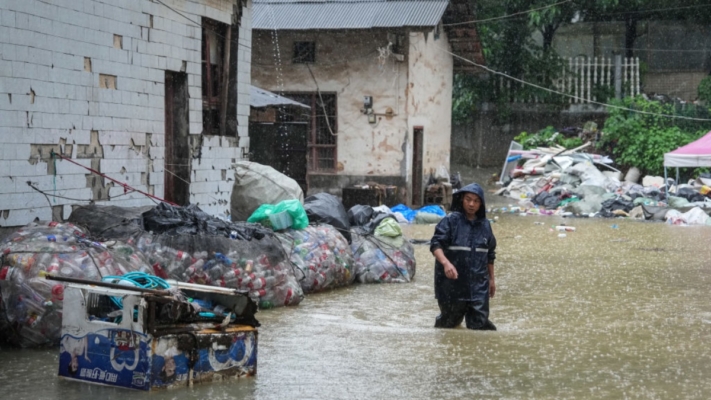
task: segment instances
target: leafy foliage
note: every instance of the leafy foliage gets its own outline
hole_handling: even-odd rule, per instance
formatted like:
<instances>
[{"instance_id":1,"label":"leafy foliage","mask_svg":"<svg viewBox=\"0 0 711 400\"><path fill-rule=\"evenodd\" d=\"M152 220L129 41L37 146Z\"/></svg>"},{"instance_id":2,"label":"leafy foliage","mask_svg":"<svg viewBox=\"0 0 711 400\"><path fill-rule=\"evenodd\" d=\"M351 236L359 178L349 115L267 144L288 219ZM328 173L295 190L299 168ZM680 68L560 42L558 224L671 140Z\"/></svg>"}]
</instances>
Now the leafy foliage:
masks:
<instances>
[{"instance_id":1,"label":"leafy foliage","mask_svg":"<svg viewBox=\"0 0 711 400\"><path fill-rule=\"evenodd\" d=\"M567 138L563 135L557 132L555 128L551 126L547 126L547 127L535 133L531 134L524 131L513 139L520 144L527 150L534 149L540 147L547 147L555 145L559 145L569 149L582 145L582 140L577 137Z\"/></svg>"},{"instance_id":2,"label":"leafy foliage","mask_svg":"<svg viewBox=\"0 0 711 400\"><path fill-rule=\"evenodd\" d=\"M501 19L477 24L477 32L481 42L486 65L494 70L549 88L553 87L553 79L559 77L564 67L562 60L555 52L546 50L534 42L531 35L535 29L543 29L543 25L555 23L558 13L538 15L526 24L528 15L524 13L518 18ZM509 104L515 100L522 100L537 97L547 104L562 104L563 100L561 96L526 85L522 85L504 78L503 85L499 75L489 75L487 79L459 74L454 76L453 101L453 118L455 122L464 122L480 103L485 102L496 103L500 119L505 119ZM483 0L476 3L478 18L482 19L499 17L503 15L519 13L531 9L530 0Z\"/></svg>"},{"instance_id":3,"label":"leafy foliage","mask_svg":"<svg viewBox=\"0 0 711 400\"><path fill-rule=\"evenodd\" d=\"M704 101L707 105L711 105L711 76L706 76L700 83L698 89L698 96L699 100Z\"/></svg>"},{"instance_id":4,"label":"leafy foliage","mask_svg":"<svg viewBox=\"0 0 711 400\"><path fill-rule=\"evenodd\" d=\"M610 108L610 115L605 121L602 138L597 147L607 154L612 154L617 164L624 167L638 167L643 174L659 174L663 172L663 158L664 154L697 139L711 129L711 122L686 120L655 115L643 114L616 108ZM692 117L706 119L711 119L711 114L707 108L689 104L662 103L646 100L641 97L614 100L611 104L655 114L662 114Z\"/></svg>"}]
</instances>

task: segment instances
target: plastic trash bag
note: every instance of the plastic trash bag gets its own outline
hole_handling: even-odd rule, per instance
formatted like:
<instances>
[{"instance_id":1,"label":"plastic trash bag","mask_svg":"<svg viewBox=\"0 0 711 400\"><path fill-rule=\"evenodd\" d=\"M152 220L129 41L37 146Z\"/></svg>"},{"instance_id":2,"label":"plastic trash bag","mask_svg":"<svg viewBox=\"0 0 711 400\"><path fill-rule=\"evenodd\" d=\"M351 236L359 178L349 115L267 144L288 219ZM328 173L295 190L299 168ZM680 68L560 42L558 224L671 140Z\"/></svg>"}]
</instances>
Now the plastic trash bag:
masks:
<instances>
[{"instance_id":1,"label":"plastic trash bag","mask_svg":"<svg viewBox=\"0 0 711 400\"><path fill-rule=\"evenodd\" d=\"M371 206L367 205L354 205L348 212L349 221L352 226L362 226L368 223L372 218L375 212Z\"/></svg>"},{"instance_id":2,"label":"plastic trash bag","mask_svg":"<svg viewBox=\"0 0 711 400\"><path fill-rule=\"evenodd\" d=\"M266 235L272 234L269 230L260 225L241 222L232 222L223 220L206 213L193 204L185 207L173 206L166 203L161 203L142 214L144 231L150 231L157 234L180 235L192 235L203 234L237 238L241 240L250 240L254 238L260 239Z\"/></svg>"},{"instance_id":3,"label":"plastic trash bag","mask_svg":"<svg viewBox=\"0 0 711 400\"><path fill-rule=\"evenodd\" d=\"M416 214L417 213L408 207L402 204L399 204L391 208L391 210L394 213L398 212L402 214L404 218L409 222L407 223L412 223L414 220Z\"/></svg>"},{"instance_id":4,"label":"plastic trash bag","mask_svg":"<svg viewBox=\"0 0 711 400\"><path fill-rule=\"evenodd\" d=\"M323 223L331 225L341 233L350 244L351 240L349 216L340 200L336 197L328 193L323 192L307 197L304 201L304 208L310 222L313 223Z\"/></svg>"},{"instance_id":5,"label":"plastic trash bag","mask_svg":"<svg viewBox=\"0 0 711 400\"><path fill-rule=\"evenodd\" d=\"M433 205L428 205L430 206L425 206L416 211L421 212L433 214L438 215L442 217L446 216L446 213L441 207Z\"/></svg>"},{"instance_id":6,"label":"plastic trash bag","mask_svg":"<svg viewBox=\"0 0 711 400\"><path fill-rule=\"evenodd\" d=\"M262 223L269 218L270 215L282 212L287 212L291 217L293 221L291 228L294 229L302 229L309 225L308 217L301 202L297 200L285 200L275 205L271 204L263 204L248 218L247 222L258 222Z\"/></svg>"},{"instance_id":7,"label":"plastic trash bag","mask_svg":"<svg viewBox=\"0 0 711 400\"><path fill-rule=\"evenodd\" d=\"M390 238L401 237L402 235L402 230L400 226L395 219L391 218L386 218L381 222L375 230L375 234L379 236L392 237Z\"/></svg>"},{"instance_id":8,"label":"plastic trash bag","mask_svg":"<svg viewBox=\"0 0 711 400\"><path fill-rule=\"evenodd\" d=\"M417 212L415 219L415 224L435 224L442 220L444 217L440 215L435 214L426 212Z\"/></svg>"},{"instance_id":9,"label":"plastic trash bag","mask_svg":"<svg viewBox=\"0 0 711 400\"><path fill-rule=\"evenodd\" d=\"M681 215L682 219L689 225L711 225L711 219L701 208L695 207L690 210L686 212Z\"/></svg>"},{"instance_id":10,"label":"plastic trash bag","mask_svg":"<svg viewBox=\"0 0 711 400\"><path fill-rule=\"evenodd\" d=\"M245 221L261 204L276 204L284 200L294 199L303 202L303 191L296 181L269 166L247 161L240 161L234 164L235 170L235 180L231 197L231 217L233 221Z\"/></svg>"},{"instance_id":11,"label":"plastic trash bag","mask_svg":"<svg viewBox=\"0 0 711 400\"><path fill-rule=\"evenodd\" d=\"M680 208L686 207L689 205L689 201L687 199L680 197L673 196L669 196L667 200L669 207L677 209Z\"/></svg>"},{"instance_id":12,"label":"plastic trash bag","mask_svg":"<svg viewBox=\"0 0 711 400\"><path fill-rule=\"evenodd\" d=\"M118 239L125 240L140 234L144 231L143 214L153 208L153 206L137 207L127 207L107 206L91 204L89 205L77 206L72 211L67 221L83 228L87 230L91 237L97 240L110 239Z\"/></svg>"}]
</instances>

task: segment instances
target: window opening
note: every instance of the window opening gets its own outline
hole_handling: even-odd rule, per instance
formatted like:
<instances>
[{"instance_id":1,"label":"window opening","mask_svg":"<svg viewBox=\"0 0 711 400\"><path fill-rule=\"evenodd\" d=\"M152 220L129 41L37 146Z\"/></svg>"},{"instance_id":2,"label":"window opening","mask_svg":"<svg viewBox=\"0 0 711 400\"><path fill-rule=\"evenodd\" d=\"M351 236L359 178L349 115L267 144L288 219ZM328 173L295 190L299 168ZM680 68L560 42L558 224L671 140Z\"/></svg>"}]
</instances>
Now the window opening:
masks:
<instances>
[{"instance_id":1,"label":"window opening","mask_svg":"<svg viewBox=\"0 0 711 400\"><path fill-rule=\"evenodd\" d=\"M315 42L311 41L306 42L294 42L294 48L293 63L315 63Z\"/></svg>"},{"instance_id":2,"label":"window opening","mask_svg":"<svg viewBox=\"0 0 711 400\"><path fill-rule=\"evenodd\" d=\"M202 85L203 107L203 134L214 135L220 134L220 115L223 99L222 86L224 70L225 38L227 29L227 25L207 18L203 18L202 37L203 42L202 53Z\"/></svg>"}]
</instances>

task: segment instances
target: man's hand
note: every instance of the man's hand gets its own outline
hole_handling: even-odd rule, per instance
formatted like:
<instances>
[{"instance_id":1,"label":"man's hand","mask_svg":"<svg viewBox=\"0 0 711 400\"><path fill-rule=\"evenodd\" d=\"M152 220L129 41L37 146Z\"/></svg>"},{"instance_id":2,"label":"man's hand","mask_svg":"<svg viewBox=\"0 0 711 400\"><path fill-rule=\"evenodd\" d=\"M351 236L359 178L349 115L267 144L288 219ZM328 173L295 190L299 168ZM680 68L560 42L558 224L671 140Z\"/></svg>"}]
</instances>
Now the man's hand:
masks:
<instances>
[{"instance_id":1,"label":"man's hand","mask_svg":"<svg viewBox=\"0 0 711 400\"><path fill-rule=\"evenodd\" d=\"M447 262L444 266L444 270L445 274L449 279L453 279L453 280L458 278L458 274L456 268L449 262Z\"/></svg>"},{"instance_id":2,"label":"man's hand","mask_svg":"<svg viewBox=\"0 0 711 400\"><path fill-rule=\"evenodd\" d=\"M490 294L490 298L492 298L495 296L496 288L495 282L494 279L490 279L489 288Z\"/></svg>"}]
</instances>

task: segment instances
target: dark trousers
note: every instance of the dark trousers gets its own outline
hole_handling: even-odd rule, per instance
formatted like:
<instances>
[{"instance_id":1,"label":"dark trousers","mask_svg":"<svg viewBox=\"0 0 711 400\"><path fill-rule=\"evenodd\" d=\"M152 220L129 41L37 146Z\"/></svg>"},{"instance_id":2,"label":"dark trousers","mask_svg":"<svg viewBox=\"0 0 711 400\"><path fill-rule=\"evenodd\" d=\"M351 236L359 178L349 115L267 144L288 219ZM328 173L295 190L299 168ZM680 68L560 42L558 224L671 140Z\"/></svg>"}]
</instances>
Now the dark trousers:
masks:
<instances>
[{"instance_id":1,"label":"dark trousers","mask_svg":"<svg viewBox=\"0 0 711 400\"><path fill-rule=\"evenodd\" d=\"M443 302L438 300L438 304L440 309L440 315L436 317L435 328L454 328L460 325L464 319L467 329L480 330L496 330L495 325L488 320L489 309L488 298L484 301L461 301Z\"/></svg>"}]
</instances>

